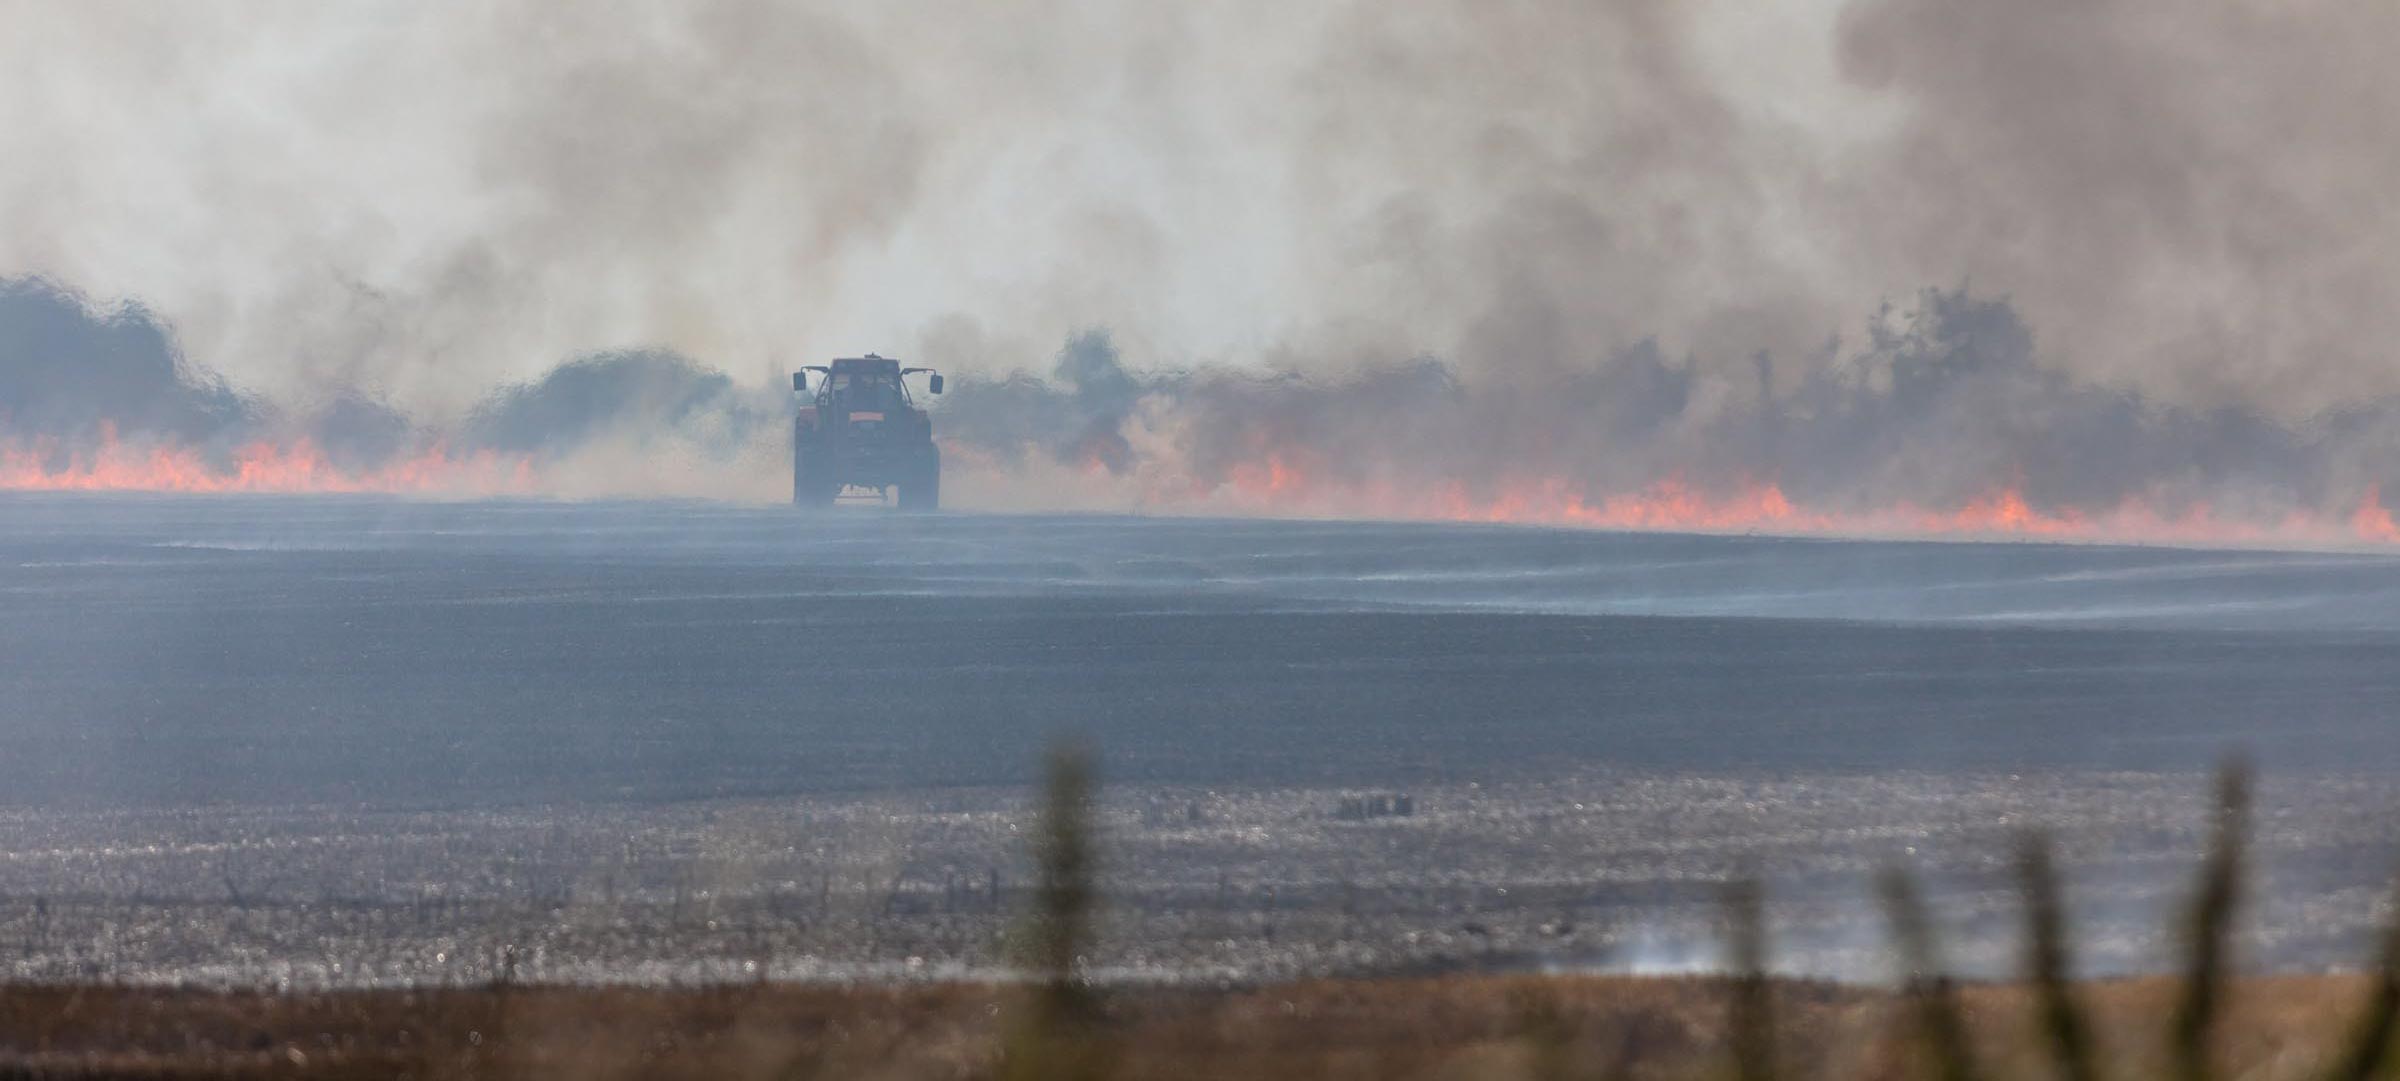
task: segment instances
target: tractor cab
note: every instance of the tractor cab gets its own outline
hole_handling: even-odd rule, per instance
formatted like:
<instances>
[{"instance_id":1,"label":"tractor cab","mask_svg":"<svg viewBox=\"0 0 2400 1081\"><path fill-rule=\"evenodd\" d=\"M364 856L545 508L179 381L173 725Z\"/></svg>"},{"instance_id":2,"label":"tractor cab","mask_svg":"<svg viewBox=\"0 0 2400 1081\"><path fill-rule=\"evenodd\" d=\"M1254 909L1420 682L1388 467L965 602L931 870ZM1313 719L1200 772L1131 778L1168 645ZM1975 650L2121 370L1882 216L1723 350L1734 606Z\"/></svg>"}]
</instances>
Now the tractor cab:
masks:
<instances>
[{"instance_id":1,"label":"tractor cab","mask_svg":"<svg viewBox=\"0 0 2400 1081\"><path fill-rule=\"evenodd\" d=\"M836 360L817 389L816 402L819 409L844 412L875 411L898 414L912 408L913 403L901 378L898 362L877 358Z\"/></svg>"}]
</instances>

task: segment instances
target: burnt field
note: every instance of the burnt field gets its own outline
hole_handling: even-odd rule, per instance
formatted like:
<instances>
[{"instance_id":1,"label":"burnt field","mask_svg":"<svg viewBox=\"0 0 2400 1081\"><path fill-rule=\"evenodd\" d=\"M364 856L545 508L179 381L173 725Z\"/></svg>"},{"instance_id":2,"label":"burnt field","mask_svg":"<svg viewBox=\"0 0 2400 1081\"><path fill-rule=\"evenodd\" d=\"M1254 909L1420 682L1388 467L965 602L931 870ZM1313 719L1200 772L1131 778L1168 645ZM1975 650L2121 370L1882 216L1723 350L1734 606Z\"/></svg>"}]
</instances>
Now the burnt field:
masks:
<instances>
[{"instance_id":1,"label":"burnt field","mask_svg":"<svg viewBox=\"0 0 2400 1081\"><path fill-rule=\"evenodd\" d=\"M1748 869L1768 879L1779 970L1872 982L1889 976L1883 929L1868 892L1873 869L1894 862L1925 872L1961 968L1989 976L2009 971L2015 899L2007 871L2016 831L2040 824L2059 835L2089 972L2155 971L2170 962L2172 920L2203 838L2205 785L2196 776L1765 778L1597 775L1535 783L1418 787L1409 817L1344 818L1359 797L1339 790L1119 787L1100 800L1103 908L1091 969L1109 982L1193 984L1461 969L1669 974L1717 968L1721 884ZM118 981L302 988L478 985L502 974L556 984L926 980L996 977L1010 968L1004 937L1030 896L1027 799L1017 790L952 790L643 805L434 811L246 808L114 813L14 813L0 820L0 970L18 981ZM2269 784L2260 813L2261 892L2247 921L2246 957L2270 969L2314 969L2354 962L2369 950L2394 861L2387 809L2400 792L2367 783L2303 789Z\"/></svg>"},{"instance_id":2,"label":"burnt field","mask_svg":"<svg viewBox=\"0 0 2400 1081\"><path fill-rule=\"evenodd\" d=\"M474 986L495 976L580 984L983 977L1003 969L1002 935L1026 888L1026 795L1051 740L1075 735L1100 752L1106 901L1095 966L1113 981L1182 984L1451 969L1683 972L1716 966L1715 891L1744 867L1766 878L1781 971L1868 979L1885 972L1867 879L1888 861L1921 868L1964 969L2005 970L2008 842L2025 825L2055 831L2093 972L2154 970L2169 951L2160 916L2184 887L2205 819L2203 770L2236 750L2260 763L2259 894L2242 928L2251 961L2312 970L2361 956L2397 853L2383 826L2400 797L2400 734L2386 712L2400 681L2400 566L2388 558L2077 547L1670 537L1376 524L844 514L821 520L713 504L420 504L386 500L6 496L0 532L0 967L19 980L313 987Z\"/></svg>"}]
</instances>

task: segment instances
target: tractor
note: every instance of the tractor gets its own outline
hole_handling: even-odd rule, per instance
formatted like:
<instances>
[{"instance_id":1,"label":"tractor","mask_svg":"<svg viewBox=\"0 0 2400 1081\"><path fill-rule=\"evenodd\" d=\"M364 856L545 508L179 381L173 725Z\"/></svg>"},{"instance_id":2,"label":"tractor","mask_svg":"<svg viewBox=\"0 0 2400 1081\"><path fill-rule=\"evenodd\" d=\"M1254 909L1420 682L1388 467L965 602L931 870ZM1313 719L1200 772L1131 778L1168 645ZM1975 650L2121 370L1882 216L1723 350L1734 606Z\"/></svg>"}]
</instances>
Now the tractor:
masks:
<instances>
[{"instance_id":1,"label":"tractor","mask_svg":"<svg viewBox=\"0 0 2400 1081\"><path fill-rule=\"evenodd\" d=\"M810 365L793 374L793 388L799 403L793 432L793 502L797 507L828 507L846 495L871 494L879 500L896 487L901 510L934 511L939 505L940 460L927 410L917 407L905 384L908 375L927 374L930 394L942 394L944 378L931 368L902 367L899 361L870 354L863 357L834 359L829 365Z\"/></svg>"}]
</instances>

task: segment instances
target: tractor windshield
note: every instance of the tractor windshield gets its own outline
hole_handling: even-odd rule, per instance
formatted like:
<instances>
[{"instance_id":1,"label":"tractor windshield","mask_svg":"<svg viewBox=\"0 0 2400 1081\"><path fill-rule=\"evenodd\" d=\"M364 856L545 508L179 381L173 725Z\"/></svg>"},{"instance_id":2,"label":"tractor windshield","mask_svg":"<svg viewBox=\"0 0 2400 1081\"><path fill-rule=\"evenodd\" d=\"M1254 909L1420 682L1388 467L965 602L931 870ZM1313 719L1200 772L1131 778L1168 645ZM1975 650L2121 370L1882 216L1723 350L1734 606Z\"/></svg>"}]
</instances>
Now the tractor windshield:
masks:
<instances>
[{"instance_id":1,"label":"tractor windshield","mask_svg":"<svg viewBox=\"0 0 2400 1081\"><path fill-rule=\"evenodd\" d=\"M905 392L897 375L883 372L835 372L826 381L820 396L821 403L835 410L897 412L907 407Z\"/></svg>"}]
</instances>

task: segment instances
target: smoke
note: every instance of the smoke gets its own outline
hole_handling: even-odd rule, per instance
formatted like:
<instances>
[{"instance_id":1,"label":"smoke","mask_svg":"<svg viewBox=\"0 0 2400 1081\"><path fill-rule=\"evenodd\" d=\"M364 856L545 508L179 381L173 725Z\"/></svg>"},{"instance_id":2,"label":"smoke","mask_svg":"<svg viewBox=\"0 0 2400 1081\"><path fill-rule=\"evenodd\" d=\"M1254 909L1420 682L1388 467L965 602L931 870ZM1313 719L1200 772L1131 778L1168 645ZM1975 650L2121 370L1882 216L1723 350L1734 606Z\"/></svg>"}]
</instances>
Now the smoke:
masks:
<instances>
[{"instance_id":1,"label":"smoke","mask_svg":"<svg viewBox=\"0 0 2400 1081\"><path fill-rule=\"evenodd\" d=\"M109 427L120 426L185 442L204 443L253 419L253 406L235 395L220 379L204 376L185 362L167 329L143 309L129 305L104 313L92 312L81 299L40 280L0 280L0 429L74 441L97 439Z\"/></svg>"},{"instance_id":2,"label":"smoke","mask_svg":"<svg viewBox=\"0 0 2400 1081\"><path fill-rule=\"evenodd\" d=\"M0 171L0 276L34 275L143 305L89 316L90 362L39 344L60 303L10 308L0 375L10 433L80 441L104 422L181 446L304 437L349 468L439 450L524 457L574 485L774 493L783 377L800 362L876 349L950 369L942 427L961 461L1032 502L1173 507L1236 488L1276 500L1492 490L1597 500L1667 482L1727 494L1766 484L1810 507L1957 506L2005 488L2038 507L2342 513L2391 479L2400 222L2382 192L2400 154L2400 79L2379 54L2400 15L2371 6L2217 0L2167 16L2132 2L1853 0L1777 6L1603 2L1150 6L1048 0L967 10L753 0L599 9L505 2L376 6L15 4L0 52L0 159L27 164Z\"/></svg>"},{"instance_id":3,"label":"smoke","mask_svg":"<svg viewBox=\"0 0 2400 1081\"><path fill-rule=\"evenodd\" d=\"M1060 352L1049 380L1020 373L1001 380L968 379L958 386L943 413L945 438L983 453L991 461L1021 467L1030 456L1045 455L1058 464L1098 466L1113 474L1123 474L1137 465L1135 452L1126 435L1126 425L1145 396L1175 393L1179 380L1138 376L1126 369L1107 331L1094 329L1075 334Z\"/></svg>"},{"instance_id":4,"label":"smoke","mask_svg":"<svg viewBox=\"0 0 2400 1081\"><path fill-rule=\"evenodd\" d=\"M196 359L274 398L364 391L418 413L456 415L497 385L537 378L557 358L645 343L717 360L750 382L802 359L877 349L988 372L1019 366L1075 326L1103 324L1168 363L1327 369L1385 356L1437 355L1479 381L1577 367L1654 339L1666 354L1739 373L1753 354L1826 339L1884 297L1961 279L2011 300L2045 338L2044 364L2196 407L2239 405L2293 417L2400 390L2383 348L2399 329L2382 300L2400 286L2400 217L2383 210L2400 90L2377 49L2399 17L2372 6L2217 1L2167 18L2139 4L1864 0L1781 6L1568 2L1121 7L1055 0L936 14L903 6L720 0L659 8L569 8L521 2L374 6L19 4L0 52L0 158L32 165L0 174L0 274L42 273L101 295L140 297L174 323ZM937 355L963 324L984 355Z\"/></svg>"},{"instance_id":5,"label":"smoke","mask_svg":"<svg viewBox=\"0 0 2400 1081\"><path fill-rule=\"evenodd\" d=\"M306 407L286 407L232 390L223 378L184 360L171 329L137 306L98 311L85 300L41 279L0 280L0 450L30 457L29 471L74 477L96 459L122 451L169 453L166 476L134 474L129 481L171 485L189 479L185 466L223 475L297 452L311 460L306 472L280 475L301 486L328 478L367 478L417 458L505 460L534 468L541 490L579 494L689 491L711 494L745 494L686 471L700 462L716 470L778 458L789 415L783 399L771 389L737 387L730 377L661 350L618 352L571 359L534 381L498 388L454 424L419 419L355 391ZM430 488L453 477L425 477Z\"/></svg>"},{"instance_id":6,"label":"smoke","mask_svg":"<svg viewBox=\"0 0 2400 1081\"><path fill-rule=\"evenodd\" d=\"M2034 336L2008 300L1929 288L1909 306L1876 312L1857 347L1831 358L1802 356L1804 375L1779 392L1772 354L1755 357L1751 386L1736 386L1698 363L1669 361L1653 342L1533 382L1473 383L1433 358L1369 365L1334 380L1218 369L1145 377L1132 374L1104 332L1079 334L1059 355L1056 379L963 384L947 434L993 459L1014 463L1036 454L1117 474L1171 468L1180 491L1214 492L1270 458L1295 471L1315 492L1494 490L1539 483L1592 502L1672 477L1702 492L1730 493L1763 482L1812 507L1861 513L1895 503L1947 509L2008 489L2040 509L2108 509L2137 499L2167 514L2205 507L2265 521L2297 511L2343 511L2366 489L2388 482L2400 403L2377 403L2296 427L2244 409L2191 410L2071 377L2038 364Z\"/></svg>"},{"instance_id":7,"label":"smoke","mask_svg":"<svg viewBox=\"0 0 2400 1081\"><path fill-rule=\"evenodd\" d=\"M428 434L408 417L386 403L347 393L330 401L305 418L300 427L335 469L349 473L364 473L422 451Z\"/></svg>"},{"instance_id":8,"label":"smoke","mask_svg":"<svg viewBox=\"0 0 2400 1081\"><path fill-rule=\"evenodd\" d=\"M1533 379L1473 380L1438 358L1356 364L1334 377L1213 365L1173 371L1130 363L1106 329L1071 335L1046 372L962 377L934 409L969 505L1473 517L1719 528L2042 531L2027 515L2086 517L2134 506L2156 520L2103 532L2141 538L2174 521L2194 522L2167 539L2226 540L2225 524L2337 523L2391 482L2400 402L2363 403L2299 426L2233 407L2194 411L2043 366L2035 336L2008 300L1928 288L1906 308L1884 306L1852 347L1833 342L1790 363L1760 352L1742 381L1647 342ZM261 444L297 444L341 474L390 474L406 486L441 486L456 472L393 466L426 457L519 463L522 490L567 494L694 494L774 499L786 481L789 408L782 385L750 386L670 351L622 351L571 359L533 380L496 389L455 422L413 418L385 403L351 396L303 412L272 407L179 360L171 333L136 308L103 313L40 281L0 282L0 414L11 439L34 438L49 472L77 470L76 452L113 441L202 450L220 468L257 468ZM1947 513L2005 493L2025 507L2019 520L1986 516L1959 523L1873 517L1896 507ZM1633 516L1575 512L1667 484L1668 505ZM1764 489L1830 518L1794 518L1776 504L1711 510ZM2283 536L2287 540L2389 540L2385 518L2347 537Z\"/></svg>"},{"instance_id":9,"label":"smoke","mask_svg":"<svg viewBox=\"0 0 2400 1081\"><path fill-rule=\"evenodd\" d=\"M477 408L464 426L461 441L466 447L556 459L606 440L648 450L668 442L681 442L716 458L732 457L758 441L782 437L789 422L784 402L771 392L739 390L725 374L701 369L688 359L669 353L636 351L587 357L563 364L535 382L503 389Z\"/></svg>"},{"instance_id":10,"label":"smoke","mask_svg":"<svg viewBox=\"0 0 2400 1081\"><path fill-rule=\"evenodd\" d=\"M2206 3L2165 14L2135 3L2038 2L2006 5L1900 0L1848 8L1835 47L1846 78L1901 110L1898 124L1872 146L1871 166L1843 178L1844 226L1871 260L1941 280L1961 275L2009 291L2065 361L2092 379L2149 383L2161 392L2201 401L2262 403L2277 410L2313 410L2395 391L2389 357L2400 319L2386 299L2400 282L2400 252L2391 245L2400 222L2384 193L2400 159L2400 78L2378 56L2400 26L2400 10L2378 5Z\"/></svg>"}]
</instances>

